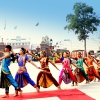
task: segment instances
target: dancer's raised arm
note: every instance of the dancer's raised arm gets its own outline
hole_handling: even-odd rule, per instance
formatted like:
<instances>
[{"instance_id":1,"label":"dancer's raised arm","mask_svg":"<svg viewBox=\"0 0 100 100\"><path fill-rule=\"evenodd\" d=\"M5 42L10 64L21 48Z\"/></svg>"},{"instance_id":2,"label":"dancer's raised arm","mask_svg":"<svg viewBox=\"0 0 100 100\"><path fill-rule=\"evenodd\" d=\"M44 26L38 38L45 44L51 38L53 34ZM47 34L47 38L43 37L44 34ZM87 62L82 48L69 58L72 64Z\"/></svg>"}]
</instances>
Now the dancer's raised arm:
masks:
<instances>
[{"instance_id":1,"label":"dancer's raised arm","mask_svg":"<svg viewBox=\"0 0 100 100\"><path fill-rule=\"evenodd\" d=\"M93 62L99 66L98 62L94 59Z\"/></svg>"},{"instance_id":2,"label":"dancer's raised arm","mask_svg":"<svg viewBox=\"0 0 100 100\"><path fill-rule=\"evenodd\" d=\"M79 58L75 57L70 56L70 58L74 60L79 60L77 59Z\"/></svg>"},{"instance_id":3,"label":"dancer's raised arm","mask_svg":"<svg viewBox=\"0 0 100 100\"><path fill-rule=\"evenodd\" d=\"M37 66L32 60L28 59L27 61L37 68L39 69L41 68Z\"/></svg>"},{"instance_id":4,"label":"dancer's raised arm","mask_svg":"<svg viewBox=\"0 0 100 100\"><path fill-rule=\"evenodd\" d=\"M75 63L72 62L71 64L75 67L78 68Z\"/></svg>"},{"instance_id":5,"label":"dancer's raised arm","mask_svg":"<svg viewBox=\"0 0 100 100\"><path fill-rule=\"evenodd\" d=\"M2 60L6 58L9 58L10 56L9 52L8 54L4 55L6 56L0 57L0 60Z\"/></svg>"},{"instance_id":6,"label":"dancer's raised arm","mask_svg":"<svg viewBox=\"0 0 100 100\"><path fill-rule=\"evenodd\" d=\"M55 64L56 63L52 62L53 61L49 59L48 61L58 70L59 70Z\"/></svg>"},{"instance_id":7,"label":"dancer's raised arm","mask_svg":"<svg viewBox=\"0 0 100 100\"><path fill-rule=\"evenodd\" d=\"M32 52L27 51L27 53L39 61L40 59L40 57L36 56L37 55L30 53Z\"/></svg>"},{"instance_id":8,"label":"dancer's raised arm","mask_svg":"<svg viewBox=\"0 0 100 100\"><path fill-rule=\"evenodd\" d=\"M54 51L53 56L58 58L59 59L63 58L59 56L58 56Z\"/></svg>"},{"instance_id":9,"label":"dancer's raised arm","mask_svg":"<svg viewBox=\"0 0 100 100\"><path fill-rule=\"evenodd\" d=\"M86 61L87 58L83 58L84 60L83 61L86 66L89 67L87 63L87 59Z\"/></svg>"},{"instance_id":10,"label":"dancer's raised arm","mask_svg":"<svg viewBox=\"0 0 100 100\"><path fill-rule=\"evenodd\" d=\"M99 66L98 61L100 60L97 60L97 59L93 57L93 62Z\"/></svg>"},{"instance_id":11,"label":"dancer's raised arm","mask_svg":"<svg viewBox=\"0 0 100 100\"><path fill-rule=\"evenodd\" d=\"M14 56L18 56L17 55L13 50L13 48L11 51Z\"/></svg>"},{"instance_id":12,"label":"dancer's raised arm","mask_svg":"<svg viewBox=\"0 0 100 100\"><path fill-rule=\"evenodd\" d=\"M4 54L4 52L2 51L0 51L0 54Z\"/></svg>"}]
</instances>

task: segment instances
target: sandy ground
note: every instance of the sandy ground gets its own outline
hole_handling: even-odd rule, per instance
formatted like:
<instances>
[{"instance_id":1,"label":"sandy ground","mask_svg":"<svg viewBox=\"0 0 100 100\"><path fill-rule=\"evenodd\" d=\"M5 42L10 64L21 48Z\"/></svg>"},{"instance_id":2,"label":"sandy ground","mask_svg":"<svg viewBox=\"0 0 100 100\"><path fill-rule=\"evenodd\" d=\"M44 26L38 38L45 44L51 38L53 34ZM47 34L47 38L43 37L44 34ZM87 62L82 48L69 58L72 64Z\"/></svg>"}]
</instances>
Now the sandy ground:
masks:
<instances>
[{"instance_id":1,"label":"sandy ground","mask_svg":"<svg viewBox=\"0 0 100 100\"><path fill-rule=\"evenodd\" d=\"M100 100L100 82L91 82L91 83L87 85L86 83L85 85L85 81L81 83L77 86L72 87L71 84L71 83L67 85L62 82L61 88L64 89L68 89L77 88L85 93L90 96L97 100ZM37 75L40 70L35 68L34 66L29 63L27 63L26 66L28 71L31 78L36 82ZM58 80L59 74L60 72L50 64L49 65L52 75L56 78L57 82ZM17 63L12 63L10 67L9 65L9 67L13 76L14 78L17 71L18 67ZM22 89L24 93L29 92L36 92L35 88L33 88L29 83L27 86ZM41 91L56 90L57 89L53 84L52 86L46 89L42 88L41 87ZM10 88L10 94L14 94L14 88L12 85ZM5 93L4 89L0 89L0 95L1 95ZM61 64L56 64L59 69L61 70L62 66ZM38 62L34 62L39 66L40 66L40 63Z\"/></svg>"}]
</instances>

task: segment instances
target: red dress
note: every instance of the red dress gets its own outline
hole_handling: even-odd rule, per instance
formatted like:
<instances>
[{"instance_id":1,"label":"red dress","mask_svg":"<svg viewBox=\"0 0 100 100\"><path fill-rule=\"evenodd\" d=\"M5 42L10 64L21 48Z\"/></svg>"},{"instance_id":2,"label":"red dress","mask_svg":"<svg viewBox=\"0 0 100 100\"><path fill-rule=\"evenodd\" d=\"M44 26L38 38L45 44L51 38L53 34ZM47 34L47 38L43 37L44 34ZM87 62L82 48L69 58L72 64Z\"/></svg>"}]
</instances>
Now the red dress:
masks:
<instances>
[{"instance_id":1,"label":"red dress","mask_svg":"<svg viewBox=\"0 0 100 100\"><path fill-rule=\"evenodd\" d=\"M88 68L87 73L90 80L92 81L94 78L95 77L99 78L99 76L94 67L93 63L94 59L91 59L87 57L86 59L85 57L86 64L87 62Z\"/></svg>"}]
</instances>

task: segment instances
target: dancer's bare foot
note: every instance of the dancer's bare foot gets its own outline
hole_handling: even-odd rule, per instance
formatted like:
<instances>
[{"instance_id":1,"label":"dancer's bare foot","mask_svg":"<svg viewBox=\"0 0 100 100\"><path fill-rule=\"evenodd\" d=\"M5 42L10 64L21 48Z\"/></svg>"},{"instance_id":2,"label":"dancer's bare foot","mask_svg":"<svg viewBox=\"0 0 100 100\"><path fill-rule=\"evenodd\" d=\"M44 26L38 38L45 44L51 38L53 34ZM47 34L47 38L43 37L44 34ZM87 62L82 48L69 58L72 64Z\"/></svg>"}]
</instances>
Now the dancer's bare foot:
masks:
<instances>
[{"instance_id":1,"label":"dancer's bare foot","mask_svg":"<svg viewBox=\"0 0 100 100\"><path fill-rule=\"evenodd\" d=\"M70 85L73 86L74 86L74 84Z\"/></svg>"},{"instance_id":2,"label":"dancer's bare foot","mask_svg":"<svg viewBox=\"0 0 100 100\"><path fill-rule=\"evenodd\" d=\"M60 86L57 87L59 91L60 89L61 91L61 87Z\"/></svg>"},{"instance_id":3,"label":"dancer's bare foot","mask_svg":"<svg viewBox=\"0 0 100 100\"><path fill-rule=\"evenodd\" d=\"M78 86L78 83L76 83L75 86Z\"/></svg>"},{"instance_id":4,"label":"dancer's bare foot","mask_svg":"<svg viewBox=\"0 0 100 100\"><path fill-rule=\"evenodd\" d=\"M96 82L96 77L94 77L94 82Z\"/></svg>"},{"instance_id":5,"label":"dancer's bare foot","mask_svg":"<svg viewBox=\"0 0 100 100\"><path fill-rule=\"evenodd\" d=\"M19 92L21 98L22 96L22 92L24 91L21 90Z\"/></svg>"},{"instance_id":6,"label":"dancer's bare foot","mask_svg":"<svg viewBox=\"0 0 100 100\"><path fill-rule=\"evenodd\" d=\"M8 98L9 96L10 95L5 95L1 98Z\"/></svg>"},{"instance_id":7,"label":"dancer's bare foot","mask_svg":"<svg viewBox=\"0 0 100 100\"><path fill-rule=\"evenodd\" d=\"M38 87L37 88L36 86L36 90L39 94L40 90Z\"/></svg>"},{"instance_id":8,"label":"dancer's bare foot","mask_svg":"<svg viewBox=\"0 0 100 100\"><path fill-rule=\"evenodd\" d=\"M18 94L15 94L14 97L18 96Z\"/></svg>"},{"instance_id":9,"label":"dancer's bare foot","mask_svg":"<svg viewBox=\"0 0 100 100\"><path fill-rule=\"evenodd\" d=\"M93 81L96 82L96 80Z\"/></svg>"},{"instance_id":10,"label":"dancer's bare foot","mask_svg":"<svg viewBox=\"0 0 100 100\"><path fill-rule=\"evenodd\" d=\"M96 78L94 78L94 82L96 82Z\"/></svg>"},{"instance_id":11,"label":"dancer's bare foot","mask_svg":"<svg viewBox=\"0 0 100 100\"><path fill-rule=\"evenodd\" d=\"M14 97L18 96L18 91L15 91L15 93Z\"/></svg>"},{"instance_id":12,"label":"dancer's bare foot","mask_svg":"<svg viewBox=\"0 0 100 100\"><path fill-rule=\"evenodd\" d=\"M100 82L100 80L97 81Z\"/></svg>"},{"instance_id":13,"label":"dancer's bare foot","mask_svg":"<svg viewBox=\"0 0 100 100\"><path fill-rule=\"evenodd\" d=\"M89 84L89 81L86 81L86 84Z\"/></svg>"}]
</instances>

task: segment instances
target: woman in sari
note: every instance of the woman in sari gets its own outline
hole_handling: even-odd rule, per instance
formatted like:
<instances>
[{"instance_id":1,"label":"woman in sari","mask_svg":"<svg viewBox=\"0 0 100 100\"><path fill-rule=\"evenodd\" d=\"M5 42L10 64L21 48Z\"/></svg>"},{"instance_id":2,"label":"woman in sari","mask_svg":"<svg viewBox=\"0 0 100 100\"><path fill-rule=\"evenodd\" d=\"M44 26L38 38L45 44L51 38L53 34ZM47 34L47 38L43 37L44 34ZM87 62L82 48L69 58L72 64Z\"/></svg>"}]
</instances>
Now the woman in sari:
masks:
<instances>
[{"instance_id":1,"label":"woman in sari","mask_svg":"<svg viewBox=\"0 0 100 100\"><path fill-rule=\"evenodd\" d=\"M62 81L63 80L65 84L67 84L70 83L72 79L74 82L76 82L76 79L75 76L73 75L73 73L72 73L72 69L71 69L71 59L69 58L69 52L65 52L63 53L63 57L60 57L58 56L54 53L54 56L61 60L63 66L59 76L59 83L61 85ZM70 77L66 77L66 75ZM66 77L66 78L65 77Z\"/></svg>"},{"instance_id":2,"label":"woman in sari","mask_svg":"<svg viewBox=\"0 0 100 100\"><path fill-rule=\"evenodd\" d=\"M8 98L9 96L9 88L11 85L14 86L16 92L20 92L20 97L22 95L22 91L15 80L14 80L9 68L11 61L11 54L10 54L12 47L9 45L8 44L5 48L5 52L0 51L0 54L3 54L3 57L0 57L0 60L2 60L1 74L0 77L0 88L5 88L5 96L2 97L4 98Z\"/></svg>"},{"instance_id":3,"label":"woman in sari","mask_svg":"<svg viewBox=\"0 0 100 100\"><path fill-rule=\"evenodd\" d=\"M27 71L26 66L26 62L29 62L30 63L37 68L40 68L36 65L34 65L36 64L32 62L26 54L26 50L23 48L22 47L19 53L21 55L17 56L12 50L12 53L16 56L18 60L17 59L19 68L18 70L15 77L15 80L18 84L20 88L21 88L25 87L28 83L32 85L35 89L36 87L36 91L39 92L39 89L35 83L30 77ZM15 95L16 96L18 96L18 92L16 90Z\"/></svg>"},{"instance_id":4,"label":"woman in sari","mask_svg":"<svg viewBox=\"0 0 100 100\"><path fill-rule=\"evenodd\" d=\"M87 67L87 63L86 65L84 58L82 56L81 52L78 52L78 58L72 58L76 60L76 64L73 63L73 64L76 68L74 72L75 75L77 79L77 82L80 83L84 81L85 78L86 80L86 84L90 83L89 82L89 79L86 73L85 72L83 65L84 62ZM72 84L74 85L74 81Z\"/></svg>"},{"instance_id":5,"label":"woman in sari","mask_svg":"<svg viewBox=\"0 0 100 100\"><path fill-rule=\"evenodd\" d=\"M85 58L85 62L87 65L88 66L87 71L88 76L91 82L95 77L98 78L100 81L100 77L94 67L93 62L99 66L99 65L95 59L91 56L90 52L89 52L87 57Z\"/></svg>"},{"instance_id":6,"label":"woman in sari","mask_svg":"<svg viewBox=\"0 0 100 100\"><path fill-rule=\"evenodd\" d=\"M40 62L41 68L40 67L41 70L38 75L37 78L37 85L40 89L40 86L44 88L48 88L49 87L53 84L59 89L61 89L59 84L52 75L50 71L49 67L48 63L49 65L49 61L57 70L59 70L53 62L47 57L46 56L46 52L45 51L41 51L40 53L40 57L33 55L35 54L29 53L29 54L35 58Z\"/></svg>"}]
</instances>

